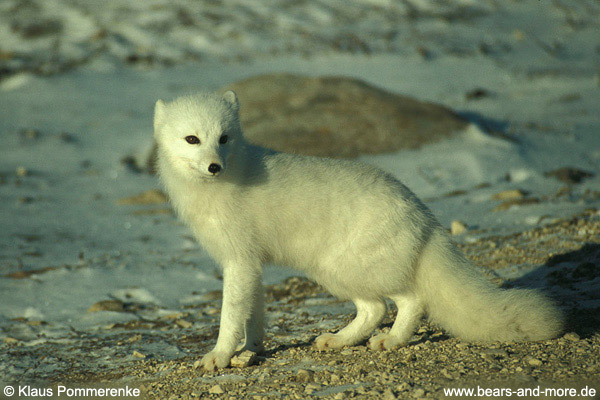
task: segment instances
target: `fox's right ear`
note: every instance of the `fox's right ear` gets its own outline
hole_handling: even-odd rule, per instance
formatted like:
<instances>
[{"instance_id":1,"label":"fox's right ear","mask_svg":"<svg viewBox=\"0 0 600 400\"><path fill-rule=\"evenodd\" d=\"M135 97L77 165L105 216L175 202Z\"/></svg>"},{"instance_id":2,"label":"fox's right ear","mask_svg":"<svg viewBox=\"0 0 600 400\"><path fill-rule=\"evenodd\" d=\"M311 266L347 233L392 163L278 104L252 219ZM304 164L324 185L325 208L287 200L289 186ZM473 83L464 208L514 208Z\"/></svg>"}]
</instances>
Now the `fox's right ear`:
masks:
<instances>
[{"instance_id":1,"label":"fox's right ear","mask_svg":"<svg viewBox=\"0 0 600 400\"><path fill-rule=\"evenodd\" d=\"M224 100L233 106L237 109L239 108L239 101L237 96L235 92L231 90L227 90L222 96Z\"/></svg>"},{"instance_id":2,"label":"fox's right ear","mask_svg":"<svg viewBox=\"0 0 600 400\"><path fill-rule=\"evenodd\" d=\"M155 134L158 130L158 127L161 125L164 120L165 114L165 105L163 101L159 99L156 103L155 105L154 112L154 124Z\"/></svg>"}]
</instances>

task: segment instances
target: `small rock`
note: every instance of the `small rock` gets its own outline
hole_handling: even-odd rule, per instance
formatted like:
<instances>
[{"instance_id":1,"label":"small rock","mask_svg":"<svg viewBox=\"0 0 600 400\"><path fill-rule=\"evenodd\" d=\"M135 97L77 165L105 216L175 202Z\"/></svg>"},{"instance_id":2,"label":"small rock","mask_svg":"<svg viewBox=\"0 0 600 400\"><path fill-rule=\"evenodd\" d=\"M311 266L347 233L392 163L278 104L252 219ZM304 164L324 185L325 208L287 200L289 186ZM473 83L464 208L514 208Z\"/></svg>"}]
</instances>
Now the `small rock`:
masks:
<instances>
[{"instance_id":1,"label":"small rock","mask_svg":"<svg viewBox=\"0 0 600 400\"><path fill-rule=\"evenodd\" d=\"M311 394L321 389L321 385L316 383L309 383L305 388L305 393L310 394Z\"/></svg>"},{"instance_id":2,"label":"small rock","mask_svg":"<svg viewBox=\"0 0 600 400\"><path fill-rule=\"evenodd\" d=\"M563 339L575 342L580 340L580 336L577 333L573 332L567 332L563 337Z\"/></svg>"},{"instance_id":3,"label":"small rock","mask_svg":"<svg viewBox=\"0 0 600 400\"><path fill-rule=\"evenodd\" d=\"M103 300L94 304L88 308L87 312L90 313L102 311L124 312L124 306L122 302L118 300Z\"/></svg>"},{"instance_id":4,"label":"small rock","mask_svg":"<svg viewBox=\"0 0 600 400\"><path fill-rule=\"evenodd\" d=\"M206 293L202 295L202 300L210 301L213 300L221 300L222 298L222 291L220 290L215 290Z\"/></svg>"},{"instance_id":5,"label":"small rock","mask_svg":"<svg viewBox=\"0 0 600 400\"><path fill-rule=\"evenodd\" d=\"M209 394L224 394L225 392L225 391L220 385L216 385L212 387L208 390Z\"/></svg>"},{"instance_id":6,"label":"small rock","mask_svg":"<svg viewBox=\"0 0 600 400\"><path fill-rule=\"evenodd\" d=\"M528 357L527 362L529 365L537 367L537 366L541 366L543 363L542 361L536 358L532 357Z\"/></svg>"},{"instance_id":7,"label":"small rock","mask_svg":"<svg viewBox=\"0 0 600 400\"><path fill-rule=\"evenodd\" d=\"M439 373L447 379L454 379L452 375L448 372L446 368L442 368Z\"/></svg>"},{"instance_id":8,"label":"small rock","mask_svg":"<svg viewBox=\"0 0 600 400\"><path fill-rule=\"evenodd\" d=\"M40 133L38 130L34 129L25 129L21 131L20 130L20 135L24 138L30 140L34 139L38 139L40 137Z\"/></svg>"},{"instance_id":9,"label":"small rock","mask_svg":"<svg viewBox=\"0 0 600 400\"><path fill-rule=\"evenodd\" d=\"M392 390L388 388L383 392L382 397L383 400L395 400L397 399L396 395L392 392Z\"/></svg>"},{"instance_id":10,"label":"small rock","mask_svg":"<svg viewBox=\"0 0 600 400\"><path fill-rule=\"evenodd\" d=\"M179 319L175 321L176 324L182 328L186 329L192 327L193 325L192 323L186 320L182 319Z\"/></svg>"},{"instance_id":11,"label":"small rock","mask_svg":"<svg viewBox=\"0 0 600 400\"><path fill-rule=\"evenodd\" d=\"M146 355L136 350L134 350L132 354L134 357L139 358L146 358Z\"/></svg>"},{"instance_id":12,"label":"small rock","mask_svg":"<svg viewBox=\"0 0 600 400\"><path fill-rule=\"evenodd\" d=\"M410 384L406 382L403 382L396 386L396 391L401 392L407 391L411 388Z\"/></svg>"},{"instance_id":13,"label":"small rock","mask_svg":"<svg viewBox=\"0 0 600 400\"><path fill-rule=\"evenodd\" d=\"M231 359L230 363L232 367L241 368L250 366L255 364L257 359L257 353L247 350L235 356Z\"/></svg>"},{"instance_id":14,"label":"small rock","mask_svg":"<svg viewBox=\"0 0 600 400\"><path fill-rule=\"evenodd\" d=\"M425 390L421 388L416 388L411 392L412 397L416 398L420 398L424 397L425 394Z\"/></svg>"},{"instance_id":15,"label":"small rock","mask_svg":"<svg viewBox=\"0 0 600 400\"><path fill-rule=\"evenodd\" d=\"M331 374L330 378L329 376L329 381L331 385L336 385L340 384L341 380L340 376L336 374Z\"/></svg>"},{"instance_id":16,"label":"small rock","mask_svg":"<svg viewBox=\"0 0 600 400\"><path fill-rule=\"evenodd\" d=\"M562 182L569 184L575 184L579 183L584 179L596 176L593 172L591 172L571 167L564 167L556 170L546 172L543 174L547 177L553 177L557 179Z\"/></svg>"},{"instance_id":17,"label":"small rock","mask_svg":"<svg viewBox=\"0 0 600 400\"><path fill-rule=\"evenodd\" d=\"M167 196L161 191L156 189L152 189L133 196L122 198L117 201L117 205L139 205L162 204L168 202Z\"/></svg>"},{"instance_id":18,"label":"small rock","mask_svg":"<svg viewBox=\"0 0 600 400\"><path fill-rule=\"evenodd\" d=\"M303 383L313 382L314 378L314 372L310 370L303 369L299 369L296 374L296 380L299 382L305 382Z\"/></svg>"},{"instance_id":19,"label":"small rock","mask_svg":"<svg viewBox=\"0 0 600 400\"><path fill-rule=\"evenodd\" d=\"M124 156L121 160L121 164L128 168L131 172L138 173L140 173L144 171L137 165L137 161L134 156L129 155L128 156Z\"/></svg>"},{"instance_id":20,"label":"small rock","mask_svg":"<svg viewBox=\"0 0 600 400\"><path fill-rule=\"evenodd\" d=\"M525 192L519 189L512 189L503 191L497 193L492 196L492 200L500 200L502 201L519 199L523 198L527 195L526 194Z\"/></svg>"},{"instance_id":21,"label":"small rock","mask_svg":"<svg viewBox=\"0 0 600 400\"><path fill-rule=\"evenodd\" d=\"M63 132L59 134L59 139L62 141L66 143L75 143L76 141L75 137L71 134L67 132Z\"/></svg>"},{"instance_id":22,"label":"small rock","mask_svg":"<svg viewBox=\"0 0 600 400\"><path fill-rule=\"evenodd\" d=\"M209 307L204 310L204 313L207 315L215 315L220 313L220 309L213 307Z\"/></svg>"},{"instance_id":23,"label":"small rock","mask_svg":"<svg viewBox=\"0 0 600 400\"><path fill-rule=\"evenodd\" d=\"M475 88L465 94L465 98L468 100L478 100L486 97L490 97L490 93L488 90L481 88Z\"/></svg>"},{"instance_id":24,"label":"small rock","mask_svg":"<svg viewBox=\"0 0 600 400\"><path fill-rule=\"evenodd\" d=\"M457 220L453 220L451 223L451 234L454 235L459 235L465 233L467 230L467 225L462 222Z\"/></svg>"},{"instance_id":25,"label":"small rock","mask_svg":"<svg viewBox=\"0 0 600 400\"><path fill-rule=\"evenodd\" d=\"M18 168L17 166L15 173L17 177L23 177L29 175L29 171L24 167L23 166L19 166Z\"/></svg>"},{"instance_id":26,"label":"small rock","mask_svg":"<svg viewBox=\"0 0 600 400\"><path fill-rule=\"evenodd\" d=\"M4 337L3 340L4 343L7 344L15 344L19 343L19 340L11 337Z\"/></svg>"},{"instance_id":27,"label":"small rock","mask_svg":"<svg viewBox=\"0 0 600 400\"><path fill-rule=\"evenodd\" d=\"M507 357L508 353L504 350L500 349L489 348L491 349L485 349L480 352L480 354L483 358L488 359L493 359Z\"/></svg>"},{"instance_id":28,"label":"small rock","mask_svg":"<svg viewBox=\"0 0 600 400\"><path fill-rule=\"evenodd\" d=\"M492 209L493 212L504 211L509 210L511 207L516 206L536 204L540 203L540 199L535 197L528 198L524 198L508 200L505 201Z\"/></svg>"},{"instance_id":29,"label":"small rock","mask_svg":"<svg viewBox=\"0 0 600 400\"><path fill-rule=\"evenodd\" d=\"M133 343L138 341L142 339L142 335L140 334L138 334L131 337L126 340L127 343Z\"/></svg>"}]
</instances>

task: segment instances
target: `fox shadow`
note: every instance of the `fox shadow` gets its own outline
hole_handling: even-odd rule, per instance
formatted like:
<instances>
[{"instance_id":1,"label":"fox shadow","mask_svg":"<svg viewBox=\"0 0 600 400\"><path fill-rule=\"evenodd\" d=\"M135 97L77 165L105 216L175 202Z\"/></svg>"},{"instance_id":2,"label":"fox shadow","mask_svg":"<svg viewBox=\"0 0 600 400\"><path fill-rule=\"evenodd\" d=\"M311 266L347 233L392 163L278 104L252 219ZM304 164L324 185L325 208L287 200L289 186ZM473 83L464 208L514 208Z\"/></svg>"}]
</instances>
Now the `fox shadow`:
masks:
<instances>
[{"instance_id":1,"label":"fox shadow","mask_svg":"<svg viewBox=\"0 0 600 400\"><path fill-rule=\"evenodd\" d=\"M535 288L543 292L555 301L565 311L566 319L565 331L574 331L582 337L588 337L600 331L600 243L586 243L580 249L556 255L550 256L545 263L538 268L519 278L508 282L505 286L510 287Z\"/></svg>"}]
</instances>

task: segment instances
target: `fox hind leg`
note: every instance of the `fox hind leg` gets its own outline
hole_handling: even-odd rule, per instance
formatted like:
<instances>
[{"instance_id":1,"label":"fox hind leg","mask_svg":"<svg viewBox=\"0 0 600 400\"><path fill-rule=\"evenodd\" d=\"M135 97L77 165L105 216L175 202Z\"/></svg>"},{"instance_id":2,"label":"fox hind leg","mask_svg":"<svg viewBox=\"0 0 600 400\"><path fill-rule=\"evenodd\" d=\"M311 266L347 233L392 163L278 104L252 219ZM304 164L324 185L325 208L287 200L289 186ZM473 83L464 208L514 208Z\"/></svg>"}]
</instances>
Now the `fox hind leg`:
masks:
<instances>
[{"instance_id":1,"label":"fox hind leg","mask_svg":"<svg viewBox=\"0 0 600 400\"><path fill-rule=\"evenodd\" d=\"M423 306L415 294L405 294L391 297L397 306L398 310L394 324L388 333L380 334L373 337L369 340L368 346L374 350L386 350L395 348L406 344L413 334L415 329L423 314Z\"/></svg>"},{"instance_id":2,"label":"fox hind leg","mask_svg":"<svg viewBox=\"0 0 600 400\"><path fill-rule=\"evenodd\" d=\"M367 338L377 327L385 315L386 307L384 300L371 300L355 299L354 303L357 309L357 314L355 318L352 322L335 334L329 333L323 334L316 338L315 345L318 350L335 349L354 345Z\"/></svg>"}]
</instances>

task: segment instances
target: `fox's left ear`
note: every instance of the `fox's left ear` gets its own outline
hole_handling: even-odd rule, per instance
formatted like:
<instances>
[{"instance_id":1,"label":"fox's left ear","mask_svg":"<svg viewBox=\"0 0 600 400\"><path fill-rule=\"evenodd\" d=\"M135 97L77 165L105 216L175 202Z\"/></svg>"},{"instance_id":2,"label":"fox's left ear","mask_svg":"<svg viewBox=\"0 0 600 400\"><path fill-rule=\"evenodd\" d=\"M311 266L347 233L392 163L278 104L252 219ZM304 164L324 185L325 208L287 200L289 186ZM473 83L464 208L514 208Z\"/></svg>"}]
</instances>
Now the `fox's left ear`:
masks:
<instances>
[{"instance_id":1,"label":"fox's left ear","mask_svg":"<svg viewBox=\"0 0 600 400\"><path fill-rule=\"evenodd\" d=\"M161 125L162 121L164 120L165 112L165 105L163 101L159 99L156 103L155 105L154 112L154 126L155 132L156 132L159 125Z\"/></svg>"},{"instance_id":2,"label":"fox's left ear","mask_svg":"<svg viewBox=\"0 0 600 400\"><path fill-rule=\"evenodd\" d=\"M227 90L223 95L223 99L235 107L236 109L239 108L239 103L238 98L235 92L231 90Z\"/></svg>"}]
</instances>

